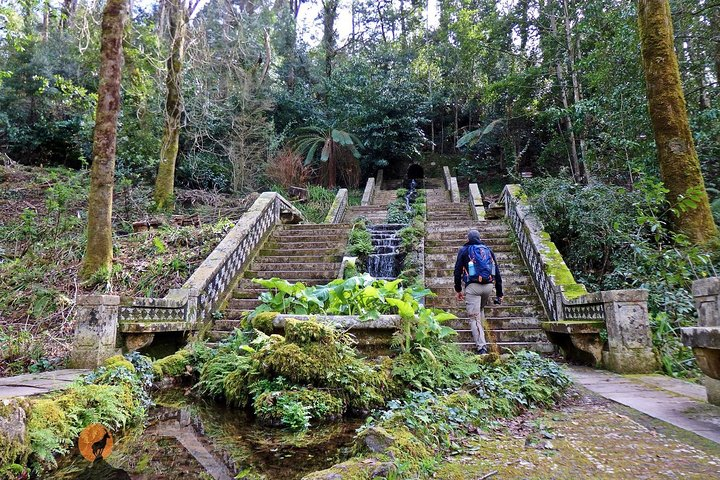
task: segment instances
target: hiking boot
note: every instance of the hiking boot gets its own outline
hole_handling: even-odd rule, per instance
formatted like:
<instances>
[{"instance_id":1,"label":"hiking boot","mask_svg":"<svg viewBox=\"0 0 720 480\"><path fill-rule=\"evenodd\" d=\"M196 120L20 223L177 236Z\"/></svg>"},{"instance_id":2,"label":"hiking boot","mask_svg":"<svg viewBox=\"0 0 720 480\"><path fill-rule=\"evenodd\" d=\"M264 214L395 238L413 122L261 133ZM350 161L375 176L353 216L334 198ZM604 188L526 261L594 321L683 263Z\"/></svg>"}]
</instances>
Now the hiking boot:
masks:
<instances>
[{"instance_id":1,"label":"hiking boot","mask_svg":"<svg viewBox=\"0 0 720 480\"><path fill-rule=\"evenodd\" d=\"M483 346L477 349L477 354L480 355L484 355L488 354L488 350L486 345Z\"/></svg>"}]
</instances>

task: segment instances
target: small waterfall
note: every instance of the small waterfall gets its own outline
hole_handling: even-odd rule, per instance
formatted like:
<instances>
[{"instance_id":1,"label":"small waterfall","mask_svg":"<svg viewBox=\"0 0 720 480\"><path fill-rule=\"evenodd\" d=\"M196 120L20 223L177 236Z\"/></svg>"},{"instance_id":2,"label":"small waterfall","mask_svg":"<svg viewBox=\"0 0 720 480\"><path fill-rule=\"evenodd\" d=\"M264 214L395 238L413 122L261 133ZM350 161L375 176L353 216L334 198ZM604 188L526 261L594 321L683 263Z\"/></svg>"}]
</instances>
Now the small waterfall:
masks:
<instances>
[{"instance_id":1,"label":"small waterfall","mask_svg":"<svg viewBox=\"0 0 720 480\"><path fill-rule=\"evenodd\" d=\"M367 270L369 274L378 279L395 280L400 273L404 256L399 253L401 239L398 235L399 231L407 225L401 224L379 224L368 227L371 237L371 241L374 248L373 253L368 256L367 266ZM412 211L411 205L415 200L418 194L416 188L418 182L414 179L410 179L408 186L408 191L404 198L406 210L408 213Z\"/></svg>"},{"instance_id":2,"label":"small waterfall","mask_svg":"<svg viewBox=\"0 0 720 480\"><path fill-rule=\"evenodd\" d=\"M401 239L398 235L398 231L406 225L400 224L381 224L368 227L371 237L371 241L375 251L369 255L367 263L367 269L369 274L378 279L393 280L399 275L401 264L399 250Z\"/></svg>"}]
</instances>

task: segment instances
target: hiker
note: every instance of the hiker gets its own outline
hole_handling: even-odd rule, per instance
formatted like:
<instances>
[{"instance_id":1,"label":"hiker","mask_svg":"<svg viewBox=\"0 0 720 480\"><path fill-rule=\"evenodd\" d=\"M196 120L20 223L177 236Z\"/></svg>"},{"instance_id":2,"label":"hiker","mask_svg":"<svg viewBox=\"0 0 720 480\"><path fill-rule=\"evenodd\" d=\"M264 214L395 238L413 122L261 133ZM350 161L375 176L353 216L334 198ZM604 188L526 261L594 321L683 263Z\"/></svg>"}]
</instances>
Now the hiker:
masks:
<instances>
[{"instance_id":1,"label":"hiker","mask_svg":"<svg viewBox=\"0 0 720 480\"><path fill-rule=\"evenodd\" d=\"M478 355L488 353L483 325L484 317L484 307L488 304L493 291L493 283L496 294L495 304L502 304L503 295L501 274L492 250L481 242L480 233L474 229L468 231L468 241L459 250L454 270L454 288L456 292L456 298L460 301L465 300L472 334ZM464 285L464 293L461 287L461 278Z\"/></svg>"}]
</instances>

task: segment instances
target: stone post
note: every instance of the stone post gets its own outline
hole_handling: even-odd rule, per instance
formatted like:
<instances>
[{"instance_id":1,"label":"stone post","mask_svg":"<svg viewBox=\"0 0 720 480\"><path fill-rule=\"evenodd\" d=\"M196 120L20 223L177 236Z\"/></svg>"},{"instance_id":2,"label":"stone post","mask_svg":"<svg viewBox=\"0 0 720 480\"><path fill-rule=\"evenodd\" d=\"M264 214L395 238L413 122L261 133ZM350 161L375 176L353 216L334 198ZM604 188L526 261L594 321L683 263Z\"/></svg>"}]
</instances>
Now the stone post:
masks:
<instances>
[{"instance_id":1,"label":"stone post","mask_svg":"<svg viewBox=\"0 0 720 480\"><path fill-rule=\"evenodd\" d=\"M113 295L90 295L78 297L75 316L76 326L72 351L70 357L70 367L75 368L94 368L100 365L108 358L121 352L117 346L118 320L120 297Z\"/></svg>"},{"instance_id":2,"label":"stone post","mask_svg":"<svg viewBox=\"0 0 720 480\"><path fill-rule=\"evenodd\" d=\"M682 328L682 338L685 345L692 347L699 367L703 373L703 382L706 387L708 402L720 406L720 276L693 281L692 292L698 316L698 327Z\"/></svg>"},{"instance_id":3,"label":"stone post","mask_svg":"<svg viewBox=\"0 0 720 480\"><path fill-rule=\"evenodd\" d=\"M603 352L603 362L608 369L622 374L641 373L653 373L658 367L657 359L653 350L648 315L647 302L648 294L647 290L612 290L599 292L603 303L608 338L609 352Z\"/></svg>"}]
</instances>

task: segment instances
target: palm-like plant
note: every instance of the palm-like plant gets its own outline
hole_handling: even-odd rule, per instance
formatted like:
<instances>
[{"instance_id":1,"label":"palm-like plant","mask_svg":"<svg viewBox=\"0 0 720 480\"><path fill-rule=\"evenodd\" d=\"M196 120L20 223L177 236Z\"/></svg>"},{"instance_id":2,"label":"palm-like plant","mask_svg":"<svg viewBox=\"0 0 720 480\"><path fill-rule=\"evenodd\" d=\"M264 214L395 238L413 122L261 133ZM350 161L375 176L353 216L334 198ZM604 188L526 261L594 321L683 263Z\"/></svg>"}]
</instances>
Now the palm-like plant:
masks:
<instances>
[{"instance_id":1,"label":"palm-like plant","mask_svg":"<svg viewBox=\"0 0 720 480\"><path fill-rule=\"evenodd\" d=\"M333 128L311 127L304 127L299 129L297 135L292 143L295 151L305 155L305 165L310 165L316 161L316 154L320 149L319 161L327 164L328 174L328 188L335 188L338 161L345 156L350 155L356 159L361 158L357 146L362 144L356 135Z\"/></svg>"}]
</instances>

